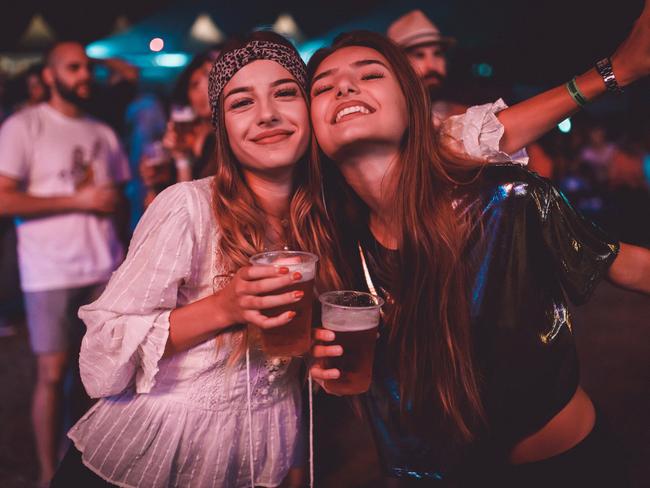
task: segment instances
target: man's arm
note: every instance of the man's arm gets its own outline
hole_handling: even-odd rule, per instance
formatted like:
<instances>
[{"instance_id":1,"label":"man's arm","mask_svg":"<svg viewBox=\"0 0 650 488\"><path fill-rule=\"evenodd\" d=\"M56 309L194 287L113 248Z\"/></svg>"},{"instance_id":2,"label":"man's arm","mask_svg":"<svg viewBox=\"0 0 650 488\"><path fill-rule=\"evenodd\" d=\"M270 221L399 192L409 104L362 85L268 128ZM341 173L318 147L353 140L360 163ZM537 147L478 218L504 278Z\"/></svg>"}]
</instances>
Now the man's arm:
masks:
<instances>
[{"instance_id":1,"label":"man's arm","mask_svg":"<svg viewBox=\"0 0 650 488\"><path fill-rule=\"evenodd\" d=\"M114 188L108 187L98 187L88 186L69 196L51 197L38 197L29 195L20 190L20 181L0 175L0 216L16 216L33 217L80 211L104 213L111 213L115 211L119 198L118 194Z\"/></svg>"},{"instance_id":2,"label":"man's arm","mask_svg":"<svg viewBox=\"0 0 650 488\"><path fill-rule=\"evenodd\" d=\"M650 250L629 244L621 243L620 249L618 255L608 270L608 279L615 285L631 290L636 291L650 295Z\"/></svg>"}]
</instances>

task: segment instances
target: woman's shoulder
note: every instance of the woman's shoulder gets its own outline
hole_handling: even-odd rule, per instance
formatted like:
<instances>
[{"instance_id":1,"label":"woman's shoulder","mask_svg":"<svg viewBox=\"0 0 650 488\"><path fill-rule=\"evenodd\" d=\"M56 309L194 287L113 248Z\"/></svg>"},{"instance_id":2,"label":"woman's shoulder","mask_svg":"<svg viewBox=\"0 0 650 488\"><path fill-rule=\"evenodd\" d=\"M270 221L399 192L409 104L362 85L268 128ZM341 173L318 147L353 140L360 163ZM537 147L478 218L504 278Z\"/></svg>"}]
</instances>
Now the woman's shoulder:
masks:
<instances>
[{"instance_id":1,"label":"woman's shoulder","mask_svg":"<svg viewBox=\"0 0 650 488\"><path fill-rule=\"evenodd\" d=\"M166 188L156 197L143 216L141 223L154 222L174 221L176 226L179 221L186 221L189 227L198 228L202 230L213 226L213 219L211 209L211 177L203 179L177 183Z\"/></svg>"},{"instance_id":2,"label":"woman's shoulder","mask_svg":"<svg viewBox=\"0 0 650 488\"><path fill-rule=\"evenodd\" d=\"M484 167L476 181L475 187L488 201L525 200L532 198L539 199L547 199L553 186L549 180L518 164L490 164Z\"/></svg>"}]
</instances>

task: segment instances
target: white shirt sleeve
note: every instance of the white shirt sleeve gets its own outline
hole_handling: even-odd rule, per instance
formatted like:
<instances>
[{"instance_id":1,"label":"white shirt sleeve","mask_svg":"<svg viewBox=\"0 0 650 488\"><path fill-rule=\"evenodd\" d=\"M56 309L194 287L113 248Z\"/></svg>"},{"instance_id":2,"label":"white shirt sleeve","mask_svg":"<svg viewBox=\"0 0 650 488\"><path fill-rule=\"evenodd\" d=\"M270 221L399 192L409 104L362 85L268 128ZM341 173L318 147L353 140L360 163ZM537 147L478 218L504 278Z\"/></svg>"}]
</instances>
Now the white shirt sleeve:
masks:
<instances>
[{"instance_id":1,"label":"white shirt sleeve","mask_svg":"<svg viewBox=\"0 0 650 488\"><path fill-rule=\"evenodd\" d=\"M28 135L27 126L22 114L18 113L7 120L0 128L0 174L19 181L25 181L29 173L29 162L28 149L31 145Z\"/></svg>"},{"instance_id":2,"label":"white shirt sleeve","mask_svg":"<svg viewBox=\"0 0 650 488\"><path fill-rule=\"evenodd\" d=\"M441 127L442 141L453 150L461 154L465 154L473 158L492 163L499 162L512 162L527 166L529 158L524 148L511 155L499 150L499 144L504 132L504 127L495 115L508 107L501 98L495 102L471 107L463 114L450 117L443 122Z\"/></svg>"},{"instance_id":3,"label":"white shirt sleeve","mask_svg":"<svg viewBox=\"0 0 650 488\"><path fill-rule=\"evenodd\" d=\"M191 275L194 239L188 206L189 199L186 184L181 183L168 188L157 197L145 213L135 231L125 261L113 275L99 300L80 308L79 316L87 326L80 353L80 371L85 388L91 397L103 397L118 394L135 382L136 393L148 393L154 385L159 363L163 355L169 331L169 315L177 305L179 289Z\"/></svg>"}]
</instances>

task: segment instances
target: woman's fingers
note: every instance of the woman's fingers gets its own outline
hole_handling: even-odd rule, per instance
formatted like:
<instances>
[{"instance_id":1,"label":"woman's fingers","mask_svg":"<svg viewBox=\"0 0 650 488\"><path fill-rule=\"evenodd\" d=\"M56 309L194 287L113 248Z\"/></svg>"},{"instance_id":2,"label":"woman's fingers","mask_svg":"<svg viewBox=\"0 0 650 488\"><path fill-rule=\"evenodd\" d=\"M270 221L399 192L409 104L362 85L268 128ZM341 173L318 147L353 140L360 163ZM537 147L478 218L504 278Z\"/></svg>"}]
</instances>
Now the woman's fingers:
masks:
<instances>
[{"instance_id":1,"label":"woman's fingers","mask_svg":"<svg viewBox=\"0 0 650 488\"><path fill-rule=\"evenodd\" d=\"M318 380L332 380L340 378L340 371L337 369L324 369L321 365L315 364L310 368L310 372L313 379Z\"/></svg>"},{"instance_id":2,"label":"woman's fingers","mask_svg":"<svg viewBox=\"0 0 650 488\"><path fill-rule=\"evenodd\" d=\"M270 265L257 265L255 266L248 266L240 268L237 274L243 280L252 281L284 275L285 276L289 274L289 269L286 267L278 267Z\"/></svg>"},{"instance_id":3,"label":"woman's fingers","mask_svg":"<svg viewBox=\"0 0 650 488\"><path fill-rule=\"evenodd\" d=\"M262 310L290 304L298 302L303 298L304 294L302 291L297 290L277 295L259 296L246 295L240 298L240 306L247 309L256 310Z\"/></svg>"},{"instance_id":4,"label":"woman's fingers","mask_svg":"<svg viewBox=\"0 0 650 488\"><path fill-rule=\"evenodd\" d=\"M296 312L292 311L288 311L273 317L266 317L258 311L248 311L244 313L244 318L247 323L254 325L262 329L269 329L282 326L290 322L296 316Z\"/></svg>"},{"instance_id":5,"label":"woman's fingers","mask_svg":"<svg viewBox=\"0 0 650 488\"><path fill-rule=\"evenodd\" d=\"M336 334L332 331L327 329L321 328L314 328L313 331L313 339L316 341L327 342L331 342L335 340Z\"/></svg>"},{"instance_id":6,"label":"woman's fingers","mask_svg":"<svg viewBox=\"0 0 650 488\"><path fill-rule=\"evenodd\" d=\"M317 344L312 347L311 355L315 358L337 357L342 356L343 352L343 348L339 345L319 345Z\"/></svg>"}]
</instances>

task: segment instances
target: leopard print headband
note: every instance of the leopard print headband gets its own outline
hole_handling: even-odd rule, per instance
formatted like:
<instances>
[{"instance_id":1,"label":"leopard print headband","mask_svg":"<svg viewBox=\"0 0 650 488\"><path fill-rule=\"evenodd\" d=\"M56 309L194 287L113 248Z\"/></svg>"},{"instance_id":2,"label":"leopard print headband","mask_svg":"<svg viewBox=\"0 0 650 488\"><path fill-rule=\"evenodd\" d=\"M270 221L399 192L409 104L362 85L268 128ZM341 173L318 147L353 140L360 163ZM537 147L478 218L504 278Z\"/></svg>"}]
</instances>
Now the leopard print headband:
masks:
<instances>
[{"instance_id":1,"label":"leopard print headband","mask_svg":"<svg viewBox=\"0 0 650 488\"><path fill-rule=\"evenodd\" d=\"M305 64L295 51L289 47L281 44L269 41L256 41L248 42L244 47L227 52L218 58L211 70L209 78L209 87L208 91L212 112L212 123L216 128L219 117L219 98L226 84L243 67L256 60L268 60L275 61L290 72L306 93L307 74Z\"/></svg>"}]
</instances>

